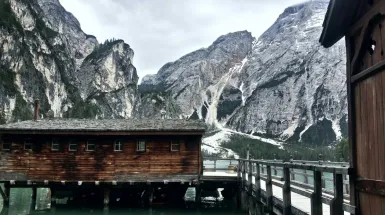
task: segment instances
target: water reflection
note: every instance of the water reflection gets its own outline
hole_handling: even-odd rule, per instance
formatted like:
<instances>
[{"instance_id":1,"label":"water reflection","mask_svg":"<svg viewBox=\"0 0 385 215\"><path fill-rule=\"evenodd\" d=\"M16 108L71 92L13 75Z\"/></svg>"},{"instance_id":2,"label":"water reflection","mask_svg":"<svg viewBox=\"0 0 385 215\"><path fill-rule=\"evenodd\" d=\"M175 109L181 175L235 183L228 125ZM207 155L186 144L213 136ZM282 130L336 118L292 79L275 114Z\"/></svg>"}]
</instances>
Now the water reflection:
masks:
<instances>
[{"instance_id":1,"label":"water reflection","mask_svg":"<svg viewBox=\"0 0 385 215\"><path fill-rule=\"evenodd\" d=\"M85 214L106 215L118 215L122 214L143 215L218 215L222 214L229 215L245 214L235 208L233 200L224 200L222 196L214 197L207 197L202 199L202 205L197 209L195 204L193 201L195 198L195 189L188 189L185 196L185 203L171 208L163 206L157 206L150 208L140 208L140 205L136 208L123 208L111 207L107 210L103 208L103 205L89 207L79 206L79 207L63 205L58 204L54 210L50 209L50 197L48 189L44 188L38 189L36 206L33 208L32 199L32 189L22 188L24 189L12 188L9 208L3 208L2 203L4 202L0 201L0 206L2 209L0 215L31 215L40 214L48 215L52 214L59 215L65 215L72 214L81 215Z\"/></svg>"}]
</instances>

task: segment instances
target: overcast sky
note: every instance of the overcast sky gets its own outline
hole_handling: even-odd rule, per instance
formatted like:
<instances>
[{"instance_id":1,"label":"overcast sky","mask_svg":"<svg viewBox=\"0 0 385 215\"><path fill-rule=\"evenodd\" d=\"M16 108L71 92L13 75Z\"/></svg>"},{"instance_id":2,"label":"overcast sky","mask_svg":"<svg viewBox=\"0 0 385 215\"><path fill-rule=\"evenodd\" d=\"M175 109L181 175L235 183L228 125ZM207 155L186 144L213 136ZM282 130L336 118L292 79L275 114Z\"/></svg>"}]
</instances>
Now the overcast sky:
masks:
<instances>
[{"instance_id":1,"label":"overcast sky","mask_svg":"<svg viewBox=\"0 0 385 215\"><path fill-rule=\"evenodd\" d=\"M156 73L167 62L174 61L186 54L201 48L207 47L220 36L232 32L248 30L257 38L270 27L286 7L303 2L306 0L60 0L61 4L79 20L85 33L95 35L100 43L109 38L117 38L122 39L131 46L135 53L134 60L134 65L137 69L139 76Z\"/></svg>"}]
</instances>

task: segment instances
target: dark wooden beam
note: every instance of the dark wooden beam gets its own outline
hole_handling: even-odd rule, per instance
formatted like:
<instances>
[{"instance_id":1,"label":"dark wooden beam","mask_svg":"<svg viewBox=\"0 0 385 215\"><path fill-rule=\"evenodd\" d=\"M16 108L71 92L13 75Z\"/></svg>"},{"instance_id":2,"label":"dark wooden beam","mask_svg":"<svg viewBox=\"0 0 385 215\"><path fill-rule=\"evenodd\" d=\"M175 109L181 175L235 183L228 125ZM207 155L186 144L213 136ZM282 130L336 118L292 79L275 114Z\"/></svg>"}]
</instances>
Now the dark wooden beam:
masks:
<instances>
[{"instance_id":1,"label":"dark wooden beam","mask_svg":"<svg viewBox=\"0 0 385 215\"><path fill-rule=\"evenodd\" d=\"M360 179L356 181L356 189L359 191L372 194L383 196L385 197L385 181L378 180L364 179Z\"/></svg>"},{"instance_id":2,"label":"dark wooden beam","mask_svg":"<svg viewBox=\"0 0 385 215\"><path fill-rule=\"evenodd\" d=\"M334 197L330 204L330 215L340 215L344 213L343 208L343 175L341 174L334 174L334 192L335 190Z\"/></svg>"},{"instance_id":3,"label":"dark wooden beam","mask_svg":"<svg viewBox=\"0 0 385 215\"><path fill-rule=\"evenodd\" d=\"M284 183L282 188L283 194L283 215L291 215L291 206L292 208L291 201L291 193L290 174L290 169L286 167L283 169Z\"/></svg>"},{"instance_id":4,"label":"dark wooden beam","mask_svg":"<svg viewBox=\"0 0 385 215\"><path fill-rule=\"evenodd\" d=\"M266 198L267 212L270 214L272 214L273 210L273 194L272 183L271 166L267 166L267 172L266 189L267 196Z\"/></svg>"},{"instance_id":5,"label":"dark wooden beam","mask_svg":"<svg viewBox=\"0 0 385 215\"><path fill-rule=\"evenodd\" d=\"M375 65L357 74L352 76L350 80L350 83L356 83L366 78L370 77L379 72L383 71L385 68L385 60L383 60Z\"/></svg>"},{"instance_id":6,"label":"dark wooden beam","mask_svg":"<svg viewBox=\"0 0 385 215\"><path fill-rule=\"evenodd\" d=\"M366 24L366 22L370 20L374 17L379 14L385 14L385 2L383 1L379 1L376 5L372 7L372 9L367 12L361 19L356 22L355 23L350 29L348 33L348 35L353 35L361 28ZM361 1L364 2L366 1Z\"/></svg>"},{"instance_id":7,"label":"dark wooden beam","mask_svg":"<svg viewBox=\"0 0 385 215\"><path fill-rule=\"evenodd\" d=\"M349 154L350 159L349 160L350 168L355 170L357 166L357 149L356 145L357 141L356 136L356 121L355 104L355 100L354 85L351 81L352 75L351 61L353 54L353 50L351 38L348 36L345 37L346 49L346 64L347 86L348 112L348 120ZM349 174L350 192L350 204L356 206L358 201L358 195L355 191L356 171L350 170ZM360 211L357 206L356 212Z\"/></svg>"},{"instance_id":8,"label":"dark wooden beam","mask_svg":"<svg viewBox=\"0 0 385 215\"><path fill-rule=\"evenodd\" d=\"M313 192L311 195L311 214L314 215L322 215L322 173L319 171L314 171L314 175L313 178L314 182L313 183L314 185Z\"/></svg>"}]
</instances>

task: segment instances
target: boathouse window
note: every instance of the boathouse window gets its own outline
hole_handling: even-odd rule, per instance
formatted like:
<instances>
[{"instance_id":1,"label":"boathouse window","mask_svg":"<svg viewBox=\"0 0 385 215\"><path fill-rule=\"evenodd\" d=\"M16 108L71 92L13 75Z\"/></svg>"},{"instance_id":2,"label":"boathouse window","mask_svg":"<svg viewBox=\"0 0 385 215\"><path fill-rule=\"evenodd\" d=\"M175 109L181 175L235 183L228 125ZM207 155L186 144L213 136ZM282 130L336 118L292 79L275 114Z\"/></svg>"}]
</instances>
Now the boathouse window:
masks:
<instances>
[{"instance_id":1,"label":"boathouse window","mask_svg":"<svg viewBox=\"0 0 385 215\"><path fill-rule=\"evenodd\" d=\"M69 145L69 151L77 151L77 144L75 140L70 140Z\"/></svg>"},{"instance_id":2,"label":"boathouse window","mask_svg":"<svg viewBox=\"0 0 385 215\"><path fill-rule=\"evenodd\" d=\"M122 151L123 147L123 141L121 140L116 140L114 144L114 151Z\"/></svg>"},{"instance_id":3,"label":"boathouse window","mask_svg":"<svg viewBox=\"0 0 385 215\"><path fill-rule=\"evenodd\" d=\"M11 143L3 143L2 146L2 150L7 151L9 151L11 147Z\"/></svg>"},{"instance_id":4,"label":"boathouse window","mask_svg":"<svg viewBox=\"0 0 385 215\"><path fill-rule=\"evenodd\" d=\"M94 151L95 149L95 144L94 140L88 140L87 143L86 151Z\"/></svg>"},{"instance_id":5,"label":"boathouse window","mask_svg":"<svg viewBox=\"0 0 385 215\"><path fill-rule=\"evenodd\" d=\"M175 151L173 152L177 151L180 151L180 141L178 140L174 140L172 141L171 142L171 151Z\"/></svg>"},{"instance_id":6,"label":"boathouse window","mask_svg":"<svg viewBox=\"0 0 385 215\"><path fill-rule=\"evenodd\" d=\"M139 140L137 143L137 151L142 152L146 151L146 141L142 140Z\"/></svg>"},{"instance_id":7,"label":"boathouse window","mask_svg":"<svg viewBox=\"0 0 385 215\"><path fill-rule=\"evenodd\" d=\"M25 139L24 146L24 150L32 150L32 144L31 139L27 139L26 141Z\"/></svg>"},{"instance_id":8,"label":"boathouse window","mask_svg":"<svg viewBox=\"0 0 385 215\"><path fill-rule=\"evenodd\" d=\"M52 140L51 149L53 151L59 151L59 141L55 139Z\"/></svg>"}]
</instances>

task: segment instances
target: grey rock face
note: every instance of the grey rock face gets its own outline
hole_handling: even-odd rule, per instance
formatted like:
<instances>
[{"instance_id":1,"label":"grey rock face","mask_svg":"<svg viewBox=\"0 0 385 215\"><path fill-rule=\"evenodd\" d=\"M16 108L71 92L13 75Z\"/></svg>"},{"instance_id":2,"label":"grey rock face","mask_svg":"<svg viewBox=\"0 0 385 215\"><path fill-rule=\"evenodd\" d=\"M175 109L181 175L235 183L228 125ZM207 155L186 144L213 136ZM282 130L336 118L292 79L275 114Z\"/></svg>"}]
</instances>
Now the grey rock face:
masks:
<instances>
[{"instance_id":1,"label":"grey rock face","mask_svg":"<svg viewBox=\"0 0 385 215\"><path fill-rule=\"evenodd\" d=\"M35 98L39 98L41 105L41 115L46 117L49 111L56 117L84 117L123 118L130 117L135 106L137 95L136 87L138 79L135 68L132 64L133 52L131 48L122 41L110 41L100 45L94 36L88 35L83 32L77 19L63 8L57 0L7 0L2 3L7 13L3 13L5 18L0 27L0 74L1 78L0 85L0 111L7 122L28 119L32 118L32 105Z\"/></svg>"},{"instance_id":2,"label":"grey rock face","mask_svg":"<svg viewBox=\"0 0 385 215\"><path fill-rule=\"evenodd\" d=\"M199 118L203 119L210 124L217 124L217 110L219 101L223 91L231 79L241 68L247 55L251 50L253 38L250 33L245 31L226 34L220 37L208 48L199 50L184 56L176 61L163 66L156 75L144 76L141 86L151 88L170 93L185 116L191 116L195 113Z\"/></svg>"},{"instance_id":3,"label":"grey rock face","mask_svg":"<svg viewBox=\"0 0 385 215\"><path fill-rule=\"evenodd\" d=\"M315 1L302 4L286 9L277 20L254 44L248 61L243 69L239 80L245 103L237 109L227 123L228 127L244 132L285 140L301 141L309 143L315 143L329 144L342 135L341 130L345 131L346 123L347 107L345 65L345 49L343 41L329 49L325 49L319 44L318 39L322 30L321 26L327 9L327 3Z\"/></svg>"},{"instance_id":4,"label":"grey rock face","mask_svg":"<svg viewBox=\"0 0 385 215\"><path fill-rule=\"evenodd\" d=\"M142 85L155 88L170 93L180 106L184 115L205 119L207 123L215 125L219 127L223 126L246 133L287 141L300 141L312 144L330 144L338 138L346 135L347 113L345 63L345 49L343 41L329 49L322 48L318 41L328 3L324 1L313 1L287 8L279 17L275 23L258 39L253 39L249 32L238 32L219 37L209 48L196 51L162 67L157 75L153 75L143 78Z\"/></svg>"}]
</instances>

